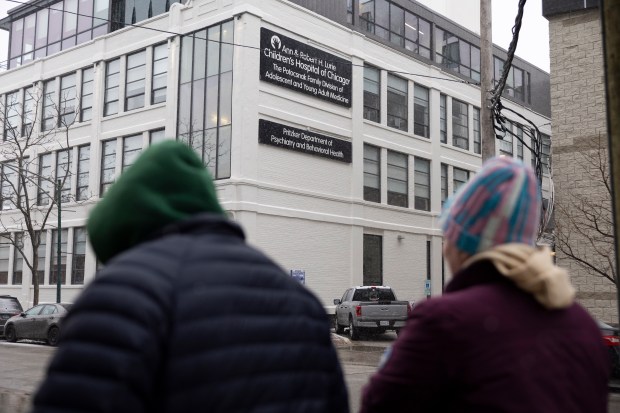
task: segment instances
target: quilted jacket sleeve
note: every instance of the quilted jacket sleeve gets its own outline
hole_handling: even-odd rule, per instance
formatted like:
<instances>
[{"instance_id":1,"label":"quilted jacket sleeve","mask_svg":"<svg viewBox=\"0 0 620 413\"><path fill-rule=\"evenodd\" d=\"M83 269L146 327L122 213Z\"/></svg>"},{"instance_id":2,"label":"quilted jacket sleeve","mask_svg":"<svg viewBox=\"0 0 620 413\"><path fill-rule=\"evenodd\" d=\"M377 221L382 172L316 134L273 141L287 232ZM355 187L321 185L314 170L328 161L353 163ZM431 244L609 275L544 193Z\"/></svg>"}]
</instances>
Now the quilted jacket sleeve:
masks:
<instances>
[{"instance_id":1,"label":"quilted jacket sleeve","mask_svg":"<svg viewBox=\"0 0 620 413\"><path fill-rule=\"evenodd\" d=\"M162 355L165 351L164 338L169 332L169 321L172 305L171 283L168 275L161 272L161 268L166 268L165 254L143 256L134 253L128 257L117 260L104 270L92 284L85 289L64 321L59 347L48 368L47 374L34 398L34 412L93 412L136 413L153 411L152 406L157 404L158 384L154 378L161 377Z\"/></svg>"},{"instance_id":2,"label":"quilted jacket sleeve","mask_svg":"<svg viewBox=\"0 0 620 413\"><path fill-rule=\"evenodd\" d=\"M451 316L442 311L432 300L417 306L402 333L387 354L384 363L363 390L361 413L386 412L420 412L443 411L439 407L449 390L452 365L451 360L451 351L448 347Z\"/></svg>"}]
</instances>

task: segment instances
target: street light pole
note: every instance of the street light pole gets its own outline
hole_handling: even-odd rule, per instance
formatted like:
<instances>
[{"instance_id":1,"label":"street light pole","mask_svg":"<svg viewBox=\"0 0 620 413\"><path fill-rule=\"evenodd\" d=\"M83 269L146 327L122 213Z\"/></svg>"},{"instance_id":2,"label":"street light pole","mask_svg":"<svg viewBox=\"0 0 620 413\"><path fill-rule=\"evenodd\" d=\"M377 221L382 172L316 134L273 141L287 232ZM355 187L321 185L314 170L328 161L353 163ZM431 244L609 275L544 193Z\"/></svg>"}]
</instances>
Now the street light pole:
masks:
<instances>
[{"instance_id":1,"label":"street light pole","mask_svg":"<svg viewBox=\"0 0 620 413\"><path fill-rule=\"evenodd\" d=\"M57 267L56 271L57 283L57 303L61 303L61 279L60 275L61 261L61 242L62 238L61 229L61 195L62 183L61 179L57 179L57 191L56 189L57 196L58 220L58 225L57 230L58 234L57 239Z\"/></svg>"}]
</instances>

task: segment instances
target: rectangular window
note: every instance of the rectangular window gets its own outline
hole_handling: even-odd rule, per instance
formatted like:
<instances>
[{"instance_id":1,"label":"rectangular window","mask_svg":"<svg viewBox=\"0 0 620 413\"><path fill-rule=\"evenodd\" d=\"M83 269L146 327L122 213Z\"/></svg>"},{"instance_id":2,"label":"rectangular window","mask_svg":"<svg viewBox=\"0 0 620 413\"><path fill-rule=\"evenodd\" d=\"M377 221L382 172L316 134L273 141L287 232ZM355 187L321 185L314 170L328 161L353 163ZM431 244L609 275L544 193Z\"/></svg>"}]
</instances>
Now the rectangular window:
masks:
<instances>
[{"instance_id":1,"label":"rectangular window","mask_svg":"<svg viewBox=\"0 0 620 413\"><path fill-rule=\"evenodd\" d=\"M76 194L76 200L81 201L88 199L90 197L89 190L90 149L90 144L79 146L78 151L77 179Z\"/></svg>"},{"instance_id":2,"label":"rectangular window","mask_svg":"<svg viewBox=\"0 0 620 413\"><path fill-rule=\"evenodd\" d=\"M102 197L106 191L115 181L116 159L116 140L114 139L102 143L102 156L101 167L100 197Z\"/></svg>"},{"instance_id":3,"label":"rectangular window","mask_svg":"<svg viewBox=\"0 0 620 413\"><path fill-rule=\"evenodd\" d=\"M72 73L61 77L60 82L60 108L59 127L65 127L70 125L75 121L76 101L76 74Z\"/></svg>"},{"instance_id":4,"label":"rectangular window","mask_svg":"<svg viewBox=\"0 0 620 413\"><path fill-rule=\"evenodd\" d=\"M509 120L505 124L506 131L502 139L496 140L499 144L499 151L501 155L513 157L513 145L512 124Z\"/></svg>"},{"instance_id":5,"label":"rectangular window","mask_svg":"<svg viewBox=\"0 0 620 413\"><path fill-rule=\"evenodd\" d=\"M104 102L104 117L118 113L119 107L119 91L120 69L120 58L117 58L106 63L106 78Z\"/></svg>"},{"instance_id":6,"label":"rectangular window","mask_svg":"<svg viewBox=\"0 0 620 413\"><path fill-rule=\"evenodd\" d=\"M430 122L429 109L429 89L425 87L416 84L414 88L414 134L428 138L429 136L429 126Z\"/></svg>"},{"instance_id":7,"label":"rectangular window","mask_svg":"<svg viewBox=\"0 0 620 413\"><path fill-rule=\"evenodd\" d=\"M543 134L541 133L542 142L541 149L541 160L543 167L543 173L549 174L551 165L551 139L549 135Z\"/></svg>"},{"instance_id":8,"label":"rectangular window","mask_svg":"<svg viewBox=\"0 0 620 413\"><path fill-rule=\"evenodd\" d=\"M377 235L364 234L363 243L363 284L365 285L378 286L383 285L382 270L382 237Z\"/></svg>"},{"instance_id":9,"label":"rectangular window","mask_svg":"<svg viewBox=\"0 0 620 413\"><path fill-rule=\"evenodd\" d=\"M53 192L54 186L52 180L52 154L45 154L40 156L39 157L39 163L37 193L37 204L41 206L50 204L50 196Z\"/></svg>"},{"instance_id":10,"label":"rectangular window","mask_svg":"<svg viewBox=\"0 0 620 413\"><path fill-rule=\"evenodd\" d=\"M347 22L350 24L354 23L353 22L353 0L347 0Z\"/></svg>"},{"instance_id":11,"label":"rectangular window","mask_svg":"<svg viewBox=\"0 0 620 413\"><path fill-rule=\"evenodd\" d=\"M446 200L447 200L448 196L448 165L442 163L441 166L441 206L443 207Z\"/></svg>"},{"instance_id":12,"label":"rectangular window","mask_svg":"<svg viewBox=\"0 0 620 413\"><path fill-rule=\"evenodd\" d=\"M408 207L408 155L392 151L388 151L387 156L387 201L389 205L404 207Z\"/></svg>"},{"instance_id":13,"label":"rectangular window","mask_svg":"<svg viewBox=\"0 0 620 413\"><path fill-rule=\"evenodd\" d=\"M125 106L125 110L127 111L143 107L145 103L145 88L146 66L146 51L142 51L127 56L126 81L125 95L126 99Z\"/></svg>"},{"instance_id":14,"label":"rectangular window","mask_svg":"<svg viewBox=\"0 0 620 413\"><path fill-rule=\"evenodd\" d=\"M134 135L123 138L122 170L124 171L135 162L136 159L139 155L142 149L142 134Z\"/></svg>"},{"instance_id":15,"label":"rectangular window","mask_svg":"<svg viewBox=\"0 0 620 413\"><path fill-rule=\"evenodd\" d=\"M19 137L20 133L19 123L20 125L20 106L19 91L14 91L5 95L5 104L4 108L5 112L4 117L5 121L4 128L4 140L13 140Z\"/></svg>"},{"instance_id":16,"label":"rectangular window","mask_svg":"<svg viewBox=\"0 0 620 413\"><path fill-rule=\"evenodd\" d=\"M468 110L468 106L466 103L453 99L452 102L452 122L453 142L453 146L468 150L469 148Z\"/></svg>"},{"instance_id":17,"label":"rectangular window","mask_svg":"<svg viewBox=\"0 0 620 413\"><path fill-rule=\"evenodd\" d=\"M179 140L187 144L195 150L207 168L216 179L230 178L231 169L232 88L233 64L233 21L228 21L198 32L183 36L181 43L181 66L179 78L179 102L177 127Z\"/></svg>"},{"instance_id":18,"label":"rectangular window","mask_svg":"<svg viewBox=\"0 0 620 413\"><path fill-rule=\"evenodd\" d=\"M61 284L66 284L66 271L67 249L67 245L68 229L61 229L61 241L60 245L61 249L61 259L60 268L58 268L57 258L58 256L58 230L52 230L52 246L50 268L51 268L50 279L50 285L56 285L58 279L57 277L60 272Z\"/></svg>"},{"instance_id":19,"label":"rectangular window","mask_svg":"<svg viewBox=\"0 0 620 413\"><path fill-rule=\"evenodd\" d=\"M151 104L166 102L167 84L168 53L168 45L165 43L155 46L153 49L153 61L152 84Z\"/></svg>"},{"instance_id":20,"label":"rectangular window","mask_svg":"<svg viewBox=\"0 0 620 413\"><path fill-rule=\"evenodd\" d=\"M370 145L364 144L364 200L368 201L377 202L381 202L380 177L380 148Z\"/></svg>"},{"instance_id":21,"label":"rectangular window","mask_svg":"<svg viewBox=\"0 0 620 413\"><path fill-rule=\"evenodd\" d=\"M80 121L84 122L92 119L93 96L94 90L94 70L92 67L82 70L82 78L80 110Z\"/></svg>"},{"instance_id":22,"label":"rectangular window","mask_svg":"<svg viewBox=\"0 0 620 413\"><path fill-rule=\"evenodd\" d=\"M480 109L475 107L473 109L473 127L474 149L474 153L481 154L481 134Z\"/></svg>"},{"instance_id":23,"label":"rectangular window","mask_svg":"<svg viewBox=\"0 0 620 413\"><path fill-rule=\"evenodd\" d=\"M415 188L415 209L426 211L430 211L430 160L416 157L414 158L415 165L415 174L414 178Z\"/></svg>"},{"instance_id":24,"label":"rectangular window","mask_svg":"<svg viewBox=\"0 0 620 413\"><path fill-rule=\"evenodd\" d=\"M454 169L453 167L453 191L456 193L460 187L466 183L468 181L469 177L469 171L455 167Z\"/></svg>"},{"instance_id":25,"label":"rectangular window","mask_svg":"<svg viewBox=\"0 0 620 413\"><path fill-rule=\"evenodd\" d=\"M21 134L24 137L31 137L34 124L35 105L34 92L34 87L30 87L25 89L24 88L23 101L22 127Z\"/></svg>"},{"instance_id":26,"label":"rectangular window","mask_svg":"<svg viewBox=\"0 0 620 413\"><path fill-rule=\"evenodd\" d=\"M380 122L380 70L370 66L364 66L364 118L376 122Z\"/></svg>"},{"instance_id":27,"label":"rectangular window","mask_svg":"<svg viewBox=\"0 0 620 413\"><path fill-rule=\"evenodd\" d=\"M0 237L0 284L8 284L9 261L10 255L10 250L11 244L7 237L10 237L10 234L1 234Z\"/></svg>"},{"instance_id":28,"label":"rectangular window","mask_svg":"<svg viewBox=\"0 0 620 413\"><path fill-rule=\"evenodd\" d=\"M1 179L1 204L2 210L9 210L15 208L17 205L17 200L19 192L19 175L17 172L17 164L14 160L10 162L6 162L1 165L1 170L2 174Z\"/></svg>"},{"instance_id":29,"label":"rectangular window","mask_svg":"<svg viewBox=\"0 0 620 413\"><path fill-rule=\"evenodd\" d=\"M73 235L72 269L71 284L76 285L84 284L85 257L86 251L86 229L82 227L78 228L74 228Z\"/></svg>"},{"instance_id":30,"label":"rectangular window","mask_svg":"<svg viewBox=\"0 0 620 413\"><path fill-rule=\"evenodd\" d=\"M157 129L159 130L154 130L149 132L149 142L151 145L165 140L165 130L163 129Z\"/></svg>"},{"instance_id":31,"label":"rectangular window","mask_svg":"<svg viewBox=\"0 0 620 413\"><path fill-rule=\"evenodd\" d=\"M23 233L15 233L14 236L15 242L13 264L13 272L12 285L21 285L23 281L22 282L23 268L23 256L20 252L20 249L22 252L24 247L23 238Z\"/></svg>"},{"instance_id":32,"label":"rectangular window","mask_svg":"<svg viewBox=\"0 0 620 413\"><path fill-rule=\"evenodd\" d=\"M55 182L58 183L59 181L62 183L61 194L60 193L62 203L70 202L71 194L71 148L66 150L56 152L56 177Z\"/></svg>"},{"instance_id":33,"label":"rectangular window","mask_svg":"<svg viewBox=\"0 0 620 413\"><path fill-rule=\"evenodd\" d=\"M408 129L408 81L388 73L387 102L387 125L400 130L407 131Z\"/></svg>"},{"instance_id":34,"label":"rectangular window","mask_svg":"<svg viewBox=\"0 0 620 413\"><path fill-rule=\"evenodd\" d=\"M440 143L447 143L447 98L445 94L440 94Z\"/></svg>"},{"instance_id":35,"label":"rectangular window","mask_svg":"<svg viewBox=\"0 0 620 413\"><path fill-rule=\"evenodd\" d=\"M40 236L40 241L39 245L37 249L38 255L37 253L38 258L37 261L38 265L37 270L37 277L39 285L43 285L44 283L45 274L46 254L46 241L47 231L37 231L35 236Z\"/></svg>"},{"instance_id":36,"label":"rectangular window","mask_svg":"<svg viewBox=\"0 0 620 413\"><path fill-rule=\"evenodd\" d=\"M522 126L518 125L515 125L515 131L517 139L516 138L517 144L517 158L523 161L524 157L523 156L523 130Z\"/></svg>"},{"instance_id":37,"label":"rectangular window","mask_svg":"<svg viewBox=\"0 0 620 413\"><path fill-rule=\"evenodd\" d=\"M464 76L471 78L476 81L480 81L480 49L453 34L438 27L435 28L435 61L445 67Z\"/></svg>"},{"instance_id":38,"label":"rectangular window","mask_svg":"<svg viewBox=\"0 0 620 413\"><path fill-rule=\"evenodd\" d=\"M404 48L404 28L405 16L404 9L390 2L390 41L394 44Z\"/></svg>"},{"instance_id":39,"label":"rectangular window","mask_svg":"<svg viewBox=\"0 0 620 413\"><path fill-rule=\"evenodd\" d=\"M52 79L44 82L43 114L42 125L42 131L53 129L56 124L56 110L57 110L55 102L56 102L56 79Z\"/></svg>"}]
</instances>

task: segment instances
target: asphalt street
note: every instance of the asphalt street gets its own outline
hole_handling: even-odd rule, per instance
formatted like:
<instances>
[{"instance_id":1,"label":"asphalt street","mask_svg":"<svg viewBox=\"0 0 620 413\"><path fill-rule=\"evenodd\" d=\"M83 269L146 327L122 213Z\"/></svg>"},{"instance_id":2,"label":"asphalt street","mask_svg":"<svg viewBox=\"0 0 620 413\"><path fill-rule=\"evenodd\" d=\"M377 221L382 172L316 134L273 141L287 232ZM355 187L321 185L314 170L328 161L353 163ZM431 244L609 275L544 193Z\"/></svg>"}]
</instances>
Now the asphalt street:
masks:
<instances>
[{"instance_id":1,"label":"asphalt street","mask_svg":"<svg viewBox=\"0 0 620 413\"><path fill-rule=\"evenodd\" d=\"M0 340L0 365L2 369L0 376L0 413L26 413L29 409L30 397L36 389L43 376L46 367L55 349L43 344L21 343L10 343ZM376 370L384 350L388 346L397 338L393 332L386 334L354 342L349 341L346 337L334 336L334 343L338 350L339 358L342 364L349 393L351 413L359 411L361 390L370 377ZM620 413L620 393L610 393L609 413Z\"/></svg>"}]
</instances>

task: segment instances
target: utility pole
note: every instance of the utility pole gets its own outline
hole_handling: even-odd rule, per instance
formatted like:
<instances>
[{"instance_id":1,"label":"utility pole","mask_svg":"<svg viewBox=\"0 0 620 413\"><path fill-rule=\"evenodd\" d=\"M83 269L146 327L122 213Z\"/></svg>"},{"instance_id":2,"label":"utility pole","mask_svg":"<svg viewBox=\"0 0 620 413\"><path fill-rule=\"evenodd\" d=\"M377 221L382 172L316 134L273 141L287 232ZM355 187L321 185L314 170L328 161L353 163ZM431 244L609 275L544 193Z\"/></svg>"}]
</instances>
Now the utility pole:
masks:
<instances>
[{"instance_id":1,"label":"utility pole","mask_svg":"<svg viewBox=\"0 0 620 413\"><path fill-rule=\"evenodd\" d=\"M491 92L493 88L493 61L492 38L492 15L491 0L480 0L480 36L481 80L480 90L481 92L481 101L480 118L481 126L481 153L483 162L488 159L495 156L495 137L491 110L489 106L490 102Z\"/></svg>"},{"instance_id":2,"label":"utility pole","mask_svg":"<svg viewBox=\"0 0 620 413\"><path fill-rule=\"evenodd\" d=\"M620 254L618 237L620 236L620 98L617 92L620 87L620 57L619 53L620 47L620 0L602 0L601 5L601 14L604 54L604 60L606 85L608 142L612 185L612 202L614 214L615 237L616 283L617 291L618 311L620 311L620 295L619 282Z\"/></svg>"}]
</instances>

